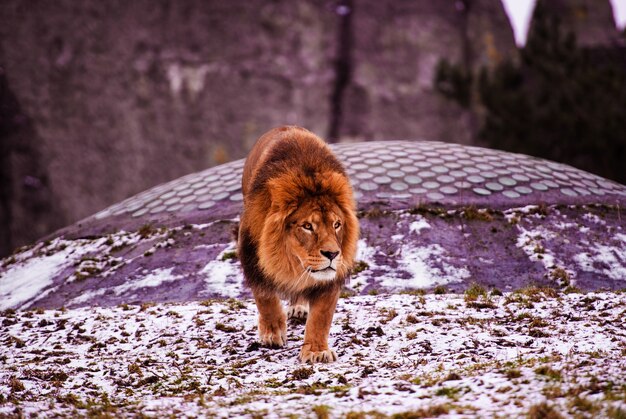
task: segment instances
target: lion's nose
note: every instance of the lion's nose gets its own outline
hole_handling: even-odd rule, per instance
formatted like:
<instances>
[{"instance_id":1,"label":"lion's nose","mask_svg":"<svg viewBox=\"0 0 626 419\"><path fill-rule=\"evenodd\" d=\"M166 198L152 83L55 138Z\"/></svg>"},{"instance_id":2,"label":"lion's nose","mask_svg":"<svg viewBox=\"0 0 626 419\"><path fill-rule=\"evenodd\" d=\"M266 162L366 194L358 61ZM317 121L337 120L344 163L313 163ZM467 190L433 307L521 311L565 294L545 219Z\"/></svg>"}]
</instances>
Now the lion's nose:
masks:
<instances>
[{"instance_id":1,"label":"lion's nose","mask_svg":"<svg viewBox=\"0 0 626 419\"><path fill-rule=\"evenodd\" d=\"M331 261L339 254L339 251L335 251L335 252L321 250L320 253Z\"/></svg>"}]
</instances>

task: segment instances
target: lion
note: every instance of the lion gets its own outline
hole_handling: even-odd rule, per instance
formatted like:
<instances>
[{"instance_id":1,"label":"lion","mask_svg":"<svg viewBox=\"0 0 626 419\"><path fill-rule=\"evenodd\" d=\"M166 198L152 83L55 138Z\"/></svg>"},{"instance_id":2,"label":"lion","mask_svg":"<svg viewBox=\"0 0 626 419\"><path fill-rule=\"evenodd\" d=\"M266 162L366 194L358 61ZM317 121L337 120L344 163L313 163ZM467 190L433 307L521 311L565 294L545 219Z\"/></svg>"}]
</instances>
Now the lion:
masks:
<instances>
[{"instance_id":1,"label":"lion","mask_svg":"<svg viewBox=\"0 0 626 419\"><path fill-rule=\"evenodd\" d=\"M243 210L241 215L238 242L238 252L247 286L251 289L258 309L258 332L261 345L280 347L286 344L287 317L306 318L304 342L299 355L301 362L332 362L337 360L337 353L328 347L328 335L342 285L352 269L356 253L359 229L351 185L344 168L323 140L308 130L295 126L284 126L273 129L261 136L247 157L242 176ZM291 301L286 314L280 298Z\"/></svg>"}]
</instances>

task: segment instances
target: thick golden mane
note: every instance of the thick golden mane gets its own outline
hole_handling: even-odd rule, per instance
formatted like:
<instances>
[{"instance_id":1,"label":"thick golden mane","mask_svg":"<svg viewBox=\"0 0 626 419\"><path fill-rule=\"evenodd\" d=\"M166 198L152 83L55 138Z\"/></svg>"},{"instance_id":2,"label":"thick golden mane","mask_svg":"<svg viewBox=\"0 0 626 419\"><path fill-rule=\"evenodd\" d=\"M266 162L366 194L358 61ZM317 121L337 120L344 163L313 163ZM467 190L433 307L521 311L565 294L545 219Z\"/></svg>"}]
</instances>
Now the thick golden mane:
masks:
<instances>
[{"instance_id":1,"label":"thick golden mane","mask_svg":"<svg viewBox=\"0 0 626 419\"><path fill-rule=\"evenodd\" d=\"M246 161L242 185L244 196L244 209L241 220L240 237L240 252L247 282L251 287L268 287L287 295L305 293L310 288L317 288L320 284L311 278L302 279L302 260L298 258L288 239L293 232L290 226L292 216L297 210L306 212L308 208L312 208L323 216L328 212L339 213L342 220L340 247L343 259L333 284L339 284L348 274L354 262L359 231L352 191L348 178L343 167L323 140L306 130L296 127L282 127L271 131L260 139Z\"/></svg>"}]
</instances>

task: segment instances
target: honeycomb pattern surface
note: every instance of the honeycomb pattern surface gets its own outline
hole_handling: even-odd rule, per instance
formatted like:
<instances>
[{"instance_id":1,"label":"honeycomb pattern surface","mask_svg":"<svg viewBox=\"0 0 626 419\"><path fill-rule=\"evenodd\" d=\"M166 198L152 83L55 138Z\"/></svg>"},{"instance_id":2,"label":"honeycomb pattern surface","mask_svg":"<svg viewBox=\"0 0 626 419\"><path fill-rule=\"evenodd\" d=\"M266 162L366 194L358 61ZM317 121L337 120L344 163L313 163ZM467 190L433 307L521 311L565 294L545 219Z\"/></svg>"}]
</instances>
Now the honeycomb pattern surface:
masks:
<instances>
[{"instance_id":1,"label":"honeycomb pattern surface","mask_svg":"<svg viewBox=\"0 0 626 419\"><path fill-rule=\"evenodd\" d=\"M577 197L591 201L609 201L626 197L626 187L596 175L563 164L514 153L457 144L428 141L380 141L376 142L346 143L330 146L347 169L358 201L389 200L400 200L426 203L433 202L458 204L480 197L509 202L513 205L524 204L534 200L544 202ZM95 220L125 214L134 218L195 211L209 211L218 206L242 202L241 181L244 159L231 162L194 173L155 187L112 206L94 215Z\"/></svg>"}]
</instances>

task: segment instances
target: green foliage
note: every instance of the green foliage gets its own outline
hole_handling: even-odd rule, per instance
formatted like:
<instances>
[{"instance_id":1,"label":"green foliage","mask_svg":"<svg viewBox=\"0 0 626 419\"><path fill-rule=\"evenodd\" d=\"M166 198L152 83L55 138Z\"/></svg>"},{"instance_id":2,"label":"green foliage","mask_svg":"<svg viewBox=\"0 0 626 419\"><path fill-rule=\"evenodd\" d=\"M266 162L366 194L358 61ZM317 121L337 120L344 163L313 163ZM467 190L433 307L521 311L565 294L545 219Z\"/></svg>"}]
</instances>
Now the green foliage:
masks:
<instances>
[{"instance_id":1,"label":"green foliage","mask_svg":"<svg viewBox=\"0 0 626 419\"><path fill-rule=\"evenodd\" d=\"M558 381L562 381L562 376L560 372L546 365L543 365L535 369L535 373L546 377L552 380Z\"/></svg>"},{"instance_id":2,"label":"green foliage","mask_svg":"<svg viewBox=\"0 0 626 419\"><path fill-rule=\"evenodd\" d=\"M480 285L476 283L472 283L471 285L465 292L464 300L465 300L467 307L472 308L480 309L485 308L495 308L496 304L492 301L485 288Z\"/></svg>"},{"instance_id":3,"label":"green foliage","mask_svg":"<svg viewBox=\"0 0 626 419\"><path fill-rule=\"evenodd\" d=\"M475 301L480 297L487 297L487 293L484 287L474 282L473 281L469 288L465 291L465 301L468 302Z\"/></svg>"},{"instance_id":4,"label":"green foliage","mask_svg":"<svg viewBox=\"0 0 626 419\"><path fill-rule=\"evenodd\" d=\"M447 293L447 289L446 287L442 285L439 285L434 288L433 293L437 295L442 295Z\"/></svg>"},{"instance_id":5,"label":"green foliage","mask_svg":"<svg viewBox=\"0 0 626 419\"><path fill-rule=\"evenodd\" d=\"M522 51L522 64L518 65L507 62L496 68L492 76L482 71L479 83L480 98L487 111L487 115L479 135L488 145L516 152L520 152L571 164L575 166L622 182L626 181L626 175L621 166L626 157L626 106L626 69L623 64L612 60L610 50L588 49L578 48L573 34L563 34L558 20L544 14L542 7L538 7L535 12L533 29L529 34L527 45Z\"/></svg>"},{"instance_id":6,"label":"green foliage","mask_svg":"<svg viewBox=\"0 0 626 419\"><path fill-rule=\"evenodd\" d=\"M369 264L364 261L359 261L361 260L357 261L356 262L353 268L353 273L356 274L357 274L365 270L369 269Z\"/></svg>"},{"instance_id":7,"label":"green foliage","mask_svg":"<svg viewBox=\"0 0 626 419\"><path fill-rule=\"evenodd\" d=\"M469 103L468 92L476 89L482 121L478 136L489 147L536 156L566 163L626 184L626 172L622 167L626 156L626 62L623 58L625 52L623 47L605 47L583 48L578 46L574 35L563 30L558 18L547 14L539 1L534 13L533 22L525 47L521 51L521 63L506 59L491 71L481 70L477 78L463 74L462 66L454 66L442 61L435 79L435 85L440 93L464 106ZM474 87L463 84L474 83Z\"/></svg>"},{"instance_id":8,"label":"green foliage","mask_svg":"<svg viewBox=\"0 0 626 419\"><path fill-rule=\"evenodd\" d=\"M238 258L237 252L235 251L228 251L223 253L221 260L224 261L230 260L234 260Z\"/></svg>"},{"instance_id":9,"label":"green foliage","mask_svg":"<svg viewBox=\"0 0 626 419\"><path fill-rule=\"evenodd\" d=\"M456 399L460 390L459 388L447 387L442 387L435 392L435 395L440 396L446 396L450 398Z\"/></svg>"}]
</instances>

